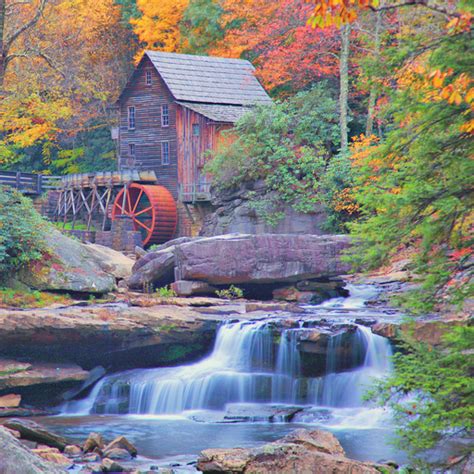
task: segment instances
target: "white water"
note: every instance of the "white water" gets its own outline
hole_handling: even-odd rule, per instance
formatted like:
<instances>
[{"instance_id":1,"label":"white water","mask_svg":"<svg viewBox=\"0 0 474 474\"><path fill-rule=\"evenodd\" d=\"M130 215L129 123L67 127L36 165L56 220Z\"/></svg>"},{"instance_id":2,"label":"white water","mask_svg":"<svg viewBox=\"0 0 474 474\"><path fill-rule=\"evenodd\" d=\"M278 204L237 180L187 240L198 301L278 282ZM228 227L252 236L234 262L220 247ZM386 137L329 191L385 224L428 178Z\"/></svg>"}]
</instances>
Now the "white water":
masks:
<instances>
[{"instance_id":1,"label":"white water","mask_svg":"<svg viewBox=\"0 0 474 474\"><path fill-rule=\"evenodd\" d=\"M356 369L344 372L340 354L344 338L347 347L347 336L334 335L329 341L325 376L314 378L303 378L297 336L306 329L301 328L285 329L281 332L275 331L273 319L259 321L246 321L224 324L219 329L213 351L208 357L196 363L178 367L133 370L107 377L96 385L87 399L68 403L62 412L67 414L117 413L140 414L181 414L190 410L224 410L228 403L269 403L334 407L347 409L363 406L362 395L374 377L381 377L390 370L391 347L386 339L373 334L369 328L358 325L350 341L350 353L353 360L351 366L358 364ZM356 294L353 299L347 297L346 303L359 307L362 296ZM360 418L360 412L352 415Z\"/></svg>"}]
</instances>

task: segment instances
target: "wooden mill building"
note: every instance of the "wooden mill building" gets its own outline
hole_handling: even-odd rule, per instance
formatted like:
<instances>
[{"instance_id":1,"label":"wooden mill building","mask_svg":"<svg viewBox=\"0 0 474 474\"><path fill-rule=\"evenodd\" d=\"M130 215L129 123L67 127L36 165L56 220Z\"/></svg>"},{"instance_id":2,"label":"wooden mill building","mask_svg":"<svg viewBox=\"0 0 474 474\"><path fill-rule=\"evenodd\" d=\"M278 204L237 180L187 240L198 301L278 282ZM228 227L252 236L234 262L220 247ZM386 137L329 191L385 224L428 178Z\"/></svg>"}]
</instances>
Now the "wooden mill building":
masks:
<instances>
[{"instance_id":1,"label":"wooden mill building","mask_svg":"<svg viewBox=\"0 0 474 474\"><path fill-rule=\"evenodd\" d=\"M146 51L121 94L118 103L120 112L119 135L119 169L150 170L155 172L159 184L166 187L179 203L193 203L209 200L209 180L203 170L208 150L214 150L218 145L223 131L232 127L235 122L254 105L272 103L270 98L255 76L253 65L245 60L150 51Z\"/></svg>"}]
</instances>

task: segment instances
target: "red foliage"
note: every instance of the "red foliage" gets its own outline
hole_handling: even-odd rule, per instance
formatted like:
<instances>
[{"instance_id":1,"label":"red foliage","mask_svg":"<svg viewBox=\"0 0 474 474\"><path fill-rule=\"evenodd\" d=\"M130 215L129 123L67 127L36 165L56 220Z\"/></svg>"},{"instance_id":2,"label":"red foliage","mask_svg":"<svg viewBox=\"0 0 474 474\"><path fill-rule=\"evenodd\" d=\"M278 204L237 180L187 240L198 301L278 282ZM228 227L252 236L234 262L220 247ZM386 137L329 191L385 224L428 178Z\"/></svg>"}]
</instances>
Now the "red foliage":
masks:
<instances>
[{"instance_id":1,"label":"red foliage","mask_svg":"<svg viewBox=\"0 0 474 474\"><path fill-rule=\"evenodd\" d=\"M339 35L337 29L333 28L322 30L312 28L306 23L314 7L301 0L283 0L279 2L268 0L248 0L241 2L227 2L226 9L227 13L224 21L228 26L237 19L244 19L244 24L238 28L228 28L224 39L212 49L211 54L236 57L249 56L257 69L257 75L269 89L290 84L295 89L303 88L317 78L338 75L338 65Z\"/></svg>"}]
</instances>

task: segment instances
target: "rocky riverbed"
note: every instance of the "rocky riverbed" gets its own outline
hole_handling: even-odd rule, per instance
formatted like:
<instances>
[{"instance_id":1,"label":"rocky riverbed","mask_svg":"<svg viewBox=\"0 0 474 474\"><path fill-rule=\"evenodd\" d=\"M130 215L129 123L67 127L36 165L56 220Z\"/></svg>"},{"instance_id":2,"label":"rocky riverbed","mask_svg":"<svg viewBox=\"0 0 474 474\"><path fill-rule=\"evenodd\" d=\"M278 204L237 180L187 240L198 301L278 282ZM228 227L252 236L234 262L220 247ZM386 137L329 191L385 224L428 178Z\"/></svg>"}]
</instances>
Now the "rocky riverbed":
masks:
<instances>
[{"instance_id":1,"label":"rocky riverbed","mask_svg":"<svg viewBox=\"0 0 474 474\"><path fill-rule=\"evenodd\" d=\"M276 464L282 471L324 465L320 452L308 440L315 428L329 429L337 436L349 456L371 464L350 461L339 449L322 451L344 470L379 469L375 462L395 456L402 463L404 454L391 451L386 445L391 429L385 412L360 405L360 382L374 370L380 375L388 366L387 344L379 335L397 344L400 332L410 325L415 338L436 344L452 322L433 314L408 324L402 314L390 307L385 294L405 290L411 279L403 269L365 279L365 285L346 284L339 256L348 239L321 236L233 236L172 242L139 258L135 264L125 257L80 244L81 255L99 278L111 282L107 302L97 302L75 291L73 304L35 309L0 308L0 419L32 416L58 436L68 439L71 448L46 445L11 432L0 432L4 449L20 449L22 458L33 455L34 472L63 472L40 463L53 461L63 467L75 462L80 470L88 462L83 444L91 432L99 432L108 443L125 434L138 447L139 458L119 460L126 471L154 466L180 471L195 470L200 451L207 448L220 448L201 454L199 465L203 470L227 471L234 460L238 465L236 472L266 471ZM68 262L65 256L58 253L55 264L41 281L71 288L96 291L98 287L80 269L81 262L74 259L66 272L60 271L57 261ZM232 283L242 284L248 297L261 294L267 301L239 299L231 301L214 297L216 290ZM189 297L132 292L127 286L149 290L166 280L173 277L172 287ZM116 467L101 447L91 469L106 471ZM169 406L173 394L186 393L187 383L194 394L191 398ZM382 362L367 356L372 343L381 345ZM288 433L299 427L309 430L302 439L288 441ZM231 330L223 348L218 339L223 327ZM234 253L249 256L246 262L226 257ZM120 290L110 292L117 283ZM58 417L44 416L61 413Z\"/></svg>"}]
</instances>

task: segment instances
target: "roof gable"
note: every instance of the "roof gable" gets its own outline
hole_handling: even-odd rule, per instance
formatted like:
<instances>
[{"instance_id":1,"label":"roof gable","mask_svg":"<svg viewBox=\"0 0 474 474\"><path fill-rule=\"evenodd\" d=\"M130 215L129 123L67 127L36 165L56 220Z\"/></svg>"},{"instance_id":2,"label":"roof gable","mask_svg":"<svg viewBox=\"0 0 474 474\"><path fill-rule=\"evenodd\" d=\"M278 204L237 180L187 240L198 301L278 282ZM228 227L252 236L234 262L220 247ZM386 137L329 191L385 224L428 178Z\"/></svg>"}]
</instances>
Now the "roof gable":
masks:
<instances>
[{"instance_id":1,"label":"roof gable","mask_svg":"<svg viewBox=\"0 0 474 474\"><path fill-rule=\"evenodd\" d=\"M217 104L250 105L254 104L271 103L272 101L254 74L254 68L249 61L238 59L170 53L155 51L146 51L145 56L149 58L176 100L183 101Z\"/></svg>"}]
</instances>

